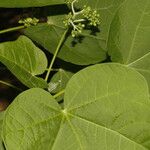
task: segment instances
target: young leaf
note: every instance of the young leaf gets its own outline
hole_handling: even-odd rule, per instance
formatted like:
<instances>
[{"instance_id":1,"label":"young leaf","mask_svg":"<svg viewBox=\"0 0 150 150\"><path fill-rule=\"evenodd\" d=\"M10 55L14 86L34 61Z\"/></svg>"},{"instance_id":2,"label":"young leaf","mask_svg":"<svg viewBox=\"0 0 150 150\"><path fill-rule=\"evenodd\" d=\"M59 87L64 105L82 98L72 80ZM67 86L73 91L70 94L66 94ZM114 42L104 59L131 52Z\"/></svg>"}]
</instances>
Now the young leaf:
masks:
<instances>
[{"instance_id":1,"label":"young leaf","mask_svg":"<svg viewBox=\"0 0 150 150\"><path fill-rule=\"evenodd\" d=\"M20 36L16 41L10 42L1 43L0 46L0 62L2 62L22 83L29 87L39 87L43 88L47 87L47 83L42 79L35 76L41 74L46 70L47 66L47 59L44 53L33 44L31 40L24 36Z\"/></svg>"},{"instance_id":2,"label":"young leaf","mask_svg":"<svg viewBox=\"0 0 150 150\"><path fill-rule=\"evenodd\" d=\"M127 0L120 8L116 14L111 26L108 44L109 53L111 57L112 61L119 62L131 67L135 68L138 72L139 71L147 80L150 87L150 34L150 14L149 16L150 10L150 1L148 0L139 1L135 0Z\"/></svg>"},{"instance_id":3,"label":"young leaf","mask_svg":"<svg viewBox=\"0 0 150 150\"><path fill-rule=\"evenodd\" d=\"M62 69L58 69L60 70L56 73L54 75L51 79L50 83L49 84L49 89L48 87L49 92L53 93L57 93L62 90L66 88L66 85L70 79L72 77L73 73Z\"/></svg>"},{"instance_id":4,"label":"young leaf","mask_svg":"<svg viewBox=\"0 0 150 150\"><path fill-rule=\"evenodd\" d=\"M93 64L102 61L106 59L106 42L108 37L108 33L112 19L113 18L117 8L121 5L124 0L83 0L78 2L76 6L77 8L82 10L85 4L93 9L97 10L97 11L100 15L101 21L100 25L98 29L94 28L91 32L91 30L92 29L84 30L83 34L82 32L80 37L75 39L70 36L67 38L58 55L58 57L68 62L69 62L80 65L84 65ZM55 16L50 16L48 19L48 23L37 25L39 26L31 27L25 30L25 34L48 50L49 52L54 53L55 48L57 45L61 35L62 35L65 29L65 27L63 23L64 17L65 19L64 15Z\"/></svg>"},{"instance_id":5,"label":"young leaf","mask_svg":"<svg viewBox=\"0 0 150 150\"><path fill-rule=\"evenodd\" d=\"M37 7L50 5L63 4L64 2L64 0L20 0L22 1L18 0L13 1L11 0L6 0L4 1L0 1L0 7L10 8L25 7Z\"/></svg>"},{"instance_id":6,"label":"young leaf","mask_svg":"<svg viewBox=\"0 0 150 150\"><path fill-rule=\"evenodd\" d=\"M65 107L62 111L53 97L47 92L41 89L35 88L24 92L17 97L6 111L3 127L3 137L7 150L20 150L24 149L33 150L39 149L50 150L75 150L79 149L84 150L101 150L105 149L110 150L148 150L150 146L149 142L150 128L149 124L150 120L150 107L148 87L146 81L139 73L132 69L118 64L103 64L89 67L79 72L72 77L67 86L65 94Z\"/></svg>"},{"instance_id":7,"label":"young leaf","mask_svg":"<svg viewBox=\"0 0 150 150\"><path fill-rule=\"evenodd\" d=\"M62 69L58 69L60 70L56 73L54 75L51 79L50 83L48 85L48 91L51 93L55 94L61 92L63 90L65 90L67 84L71 77L72 77L73 73ZM62 95L61 95L57 97L57 101L61 101L63 99L64 95L63 93Z\"/></svg>"}]
</instances>

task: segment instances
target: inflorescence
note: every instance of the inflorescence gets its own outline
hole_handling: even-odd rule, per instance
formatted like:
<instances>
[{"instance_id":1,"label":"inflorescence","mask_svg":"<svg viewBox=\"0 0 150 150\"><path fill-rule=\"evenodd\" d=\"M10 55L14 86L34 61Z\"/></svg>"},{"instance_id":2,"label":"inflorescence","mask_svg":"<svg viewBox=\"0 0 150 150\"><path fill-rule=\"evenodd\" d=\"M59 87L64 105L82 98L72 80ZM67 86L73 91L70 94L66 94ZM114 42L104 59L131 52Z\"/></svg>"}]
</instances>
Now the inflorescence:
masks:
<instances>
[{"instance_id":1,"label":"inflorescence","mask_svg":"<svg viewBox=\"0 0 150 150\"><path fill-rule=\"evenodd\" d=\"M64 21L65 26L68 26L72 28L72 33L71 31L72 37L75 37L82 33L82 32L85 27L87 23L91 26L97 27L100 23L100 16L97 12L97 11L92 9L92 8L88 6L84 6L83 10L76 12L75 10L74 3L78 1L76 0L67 0L67 2L65 2L71 6L71 11L66 17Z\"/></svg>"},{"instance_id":2,"label":"inflorescence","mask_svg":"<svg viewBox=\"0 0 150 150\"><path fill-rule=\"evenodd\" d=\"M39 21L39 19L35 18L27 18L19 20L18 24L19 23L20 24L24 24L25 27L28 27L33 25L37 25Z\"/></svg>"}]
</instances>

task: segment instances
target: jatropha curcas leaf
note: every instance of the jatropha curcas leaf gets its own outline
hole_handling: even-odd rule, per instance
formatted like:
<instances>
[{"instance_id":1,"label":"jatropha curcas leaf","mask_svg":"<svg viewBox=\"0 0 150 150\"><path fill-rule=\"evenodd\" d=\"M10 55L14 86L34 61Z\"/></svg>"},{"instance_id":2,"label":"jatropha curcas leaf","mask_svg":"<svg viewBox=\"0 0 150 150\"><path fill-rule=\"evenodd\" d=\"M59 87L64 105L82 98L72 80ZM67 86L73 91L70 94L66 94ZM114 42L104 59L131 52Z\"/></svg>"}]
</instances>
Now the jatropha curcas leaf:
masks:
<instances>
[{"instance_id":1,"label":"jatropha curcas leaf","mask_svg":"<svg viewBox=\"0 0 150 150\"><path fill-rule=\"evenodd\" d=\"M112 150L148 150L150 146L149 142L150 128L149 124L150 120L150 105L148 87L144 77L134 70L119 64L115 64L105 64L95 65L82 70L77 73L72 77L67 85L64 98L64 109L61 109L57 102L48 92L38 88L33 88L22 93L15 99L6 112L3 127L3 139L7 150L20 150L24 149L33 150L61 150L75 150L79 149L84 150L105 150L103 149Z\"/></svg>"},{"instance_id":2,"label":"jatropha curcas leaf","mask_svg":"<svg viewBox=\"0 0 150 150\"><path fill-rule=\"evenodd\" d=\"M91 28L87 27L87 29L83 30L83 31L78 38L73 38L71 35L67 37L58 54L59 58L68 62L79 65L85 65L94 64L105 60L107 55L106 56L107 49L106 47L108 39L108 35L110 27L111 22L114 16L117 9L124 1L125 0L113 0L115 1L109 0L82 0L75 4L75 8L78 10L82 10L84 7L84 5L89 6L91 9L96 11L97 12L95 13L100 15L99 19L95 21L101 24L97 27ZM49 16L48 19L47 23L43 23L38 25L34 27L30 27L25 30L25 34L33 40L35 41L42 46L48 51L53 54L54 54L55 50L55 48L59 42L60 39L62 34L63 34L66 29L66 27L63 22L65 18L65 17L68 13L68 11L66 11L58 15ZM82 25L80 23L78 27L79 31L82 29ZM55 9L59 11L62 7L58 6ZM76 32L72 34L75 36ZM95 20L96 19L93 20L93 24Z\"/></svg>"},{"instance_id":3,"label":"jatropha curcas leaf","mask_svg":"<svg viewBox=\"0 0 150 150\"><path fill-rule=\"evenodd\" d=\"M110 31L108 43L108 52L111 57L112 62L119 62L128 66L134 68L142 74L146 79L149 85L149 90L150 88L150 14L150 1L148 0L126 0L121 6L117 12L114 18L110 28Z\"/></svg>"},{"instance_id":4,"label":"jatropha curcas leaf","mask_svg":"<svg viewBox=\"0 0 150 150\"><path fill-rule=\"evenodd\" d=\"M34 45L32 41L28 38L24 36L20 36L16 41L1 43L0 46L0 62L1 62L18 78L22 83L31 88L34 87L46 88L48 86L46 82L41 78L35 76L38 75L43 74L47 67L47 59L44 53L44 52Z\"/></svg>"}]
</instances>

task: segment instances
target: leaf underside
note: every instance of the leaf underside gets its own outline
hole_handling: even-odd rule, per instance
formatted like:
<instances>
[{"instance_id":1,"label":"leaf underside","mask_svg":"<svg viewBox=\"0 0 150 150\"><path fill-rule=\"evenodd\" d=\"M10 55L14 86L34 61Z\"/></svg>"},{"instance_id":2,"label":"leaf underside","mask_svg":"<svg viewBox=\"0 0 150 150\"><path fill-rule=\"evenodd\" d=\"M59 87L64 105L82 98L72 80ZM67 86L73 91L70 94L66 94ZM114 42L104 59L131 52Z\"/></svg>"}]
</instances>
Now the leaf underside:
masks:
<instances>
[{"instance_id":1,"label":"leaf underside","mask_svg":"<svg viewBox=\"0 0 150 150\"><path fill-rule=\"evenodd\" d=\"M3 129L3 138L7 149L10 150L43 150L41 149L50 150L73 150L106 150L148 150L150 147L149 134L150 136L150 128L149 124L150 120L150 107L148 87L144 78L136 71L118 64L102 64L100 65L95 65L87 68L80 71L71 78L66 88L64 100L65 101L63 110L61 109L54 98L47 92L41 89L35 88L26 91L21 94L15 99L6 112Z\"/></svg>"},{"instance_id":2,"label":"leaf underside","mask_svg":"<svg viewBox=\"0 0 150 150\"><path fill-rule=\"evenodd\" d=\"M112 61L122 63L130 67L134 68L142 74L146 79L150 88L150 35L150 1L148 0L126 0L119 9L116 14L111 25L108 43L109 54L111 57Z\"/></svg>"},{"instance_id":3,"label":"leaf underside","mask_svg":"<svg viewBox=\"0 0 150 150\"><path fill-rule=\"evenodd\" d=\"M47 83L41 78L36 77L36 75L38 75L43 74L47 67L47 59L44 53L38 48L33 44L31 40L24 36L20 36L16 41L10 42L1 43L0 46L0 62L2 62L22 83L29 87L39 87L43 88L47 87Z\"/></svg>"}]
</instances>

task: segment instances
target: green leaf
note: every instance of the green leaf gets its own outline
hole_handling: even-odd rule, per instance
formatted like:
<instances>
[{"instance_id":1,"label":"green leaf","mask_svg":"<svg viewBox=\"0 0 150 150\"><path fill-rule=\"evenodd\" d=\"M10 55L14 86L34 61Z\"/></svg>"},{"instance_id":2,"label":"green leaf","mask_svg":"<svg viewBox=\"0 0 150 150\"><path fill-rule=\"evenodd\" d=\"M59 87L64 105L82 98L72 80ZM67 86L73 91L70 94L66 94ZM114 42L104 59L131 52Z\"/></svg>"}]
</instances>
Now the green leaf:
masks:
<instances>
[{"instance_id":1,"label":"green leaf","mask_svg":"<svg viewBox=\"0 0 150 150\"><path fill-rule=\"evenodd\" d=\"M72 77L73 73L62 69L58 69L60 70L56 73L54 75L51 79L50 83L49 84L49 89L48 87L49 92L53 93L57 93L66 88L66 85L70 79Z\"/></svg>"},{"instance_id":2,"label":"green leaf","mask_svg":"<svg viewBox=\"0 0 150 150\"><path fill-rule=\"evenodd\" d=\"M69 62L80 65L95 64L93 63L99 62L106 59L106 53L100 46L100 41L102 41L98 38L90 35L88 37L88 34L86 38L84 37L76 41L70 35L66 40L59 52L58 57L68 62ZM56 48L63 33L66 29L62 27L58 27L54 25L50 25L46 23L44 24L40 24L33 28L33 27L26 29L25 34L33 40L37 42L39 44L43 46L47 50L52 53L54 53ZM62 17L58 18L62 21L63 18ZM80 42L81 39L81 44Z\"/></svg>"},{"instance_id":3,"label":"green leaf","mask_svg":"<svg viewBox=\"0 0 150 150\"><path fill-rule=\"evenodd\" d=\"M22 1L18 0L13 1L11 0L6 0L4 1L0 1L0 7L10 8L25 7L37 7L50 5L63 4L64 2L64 0L20 0Z\"/></svg>"},{"instance_id":4,"label":"green leaf","mask_svg":"<svg viewBox=\"0 0 150 150\"><path fill-rule=\"evenodd\" d=\"M58 55L58 57L68 62L75 63L73 64L83 65L94 64L98 62L102 61L106 59L106 44L108 36L109 27L116 10L119 6L124 0L81 0L83 1L79 1L79 3L77 7L82 9L85 4L97 10L101 17L101 24L99 28L100 29L93 30L89 29L84 31L84 33L82 33L80 38L75 39L70 36L67 38ZM58 15L56 16L50 16L47 23L38 25L38 26L31 27L25 30L25 34L48 50L49 52L54 53L54 52L59 40L65 29L63 22L64 18L64 15Z\"/></svg>"},{"instance_id":5,"label":"green leaf","mask_svg":"<svg viewBox=\"0 0 150 150\"><path fill-rule=\"evenodd\" d=\"M107 49L106 45L107 43L108 37L110 26L110 25L115 14L118 8L119 7L120 7L125 0L83 0L78 2L80 3L77 6L82 9L84 5L89 6L94 9L96 9L99 14L100 14L101 21L100 30L100 34L96 35L101 39L105 41L102 41L106 43L103 43L101 41L101 46L105 49Z\"/></svg>"},{"instance_id":6,"label":"green leaf","mask_svg":"<svg viewBox=\"0 0 150 150\"><path fill-rule=\"evenodd\" d=\"M3 129L3 137L7 150L34 150L41 149L48 150L78 150L76 149L85 150L147 150L150 148L150 142L149 138L150 132L150 105L148 87L144 78L137 72L133 69L117 64L102 64L89 67L79 72L72 77L66 88L64 109L62 111L54 98L47 92L41 89L35 88L24 92L17 97L9 107L6 112Z\"/></svg>"},{"instance_id":7,"label":"green leaf","mask_svg":"<svg viewBox=\"0 0 150 150\"><path fill-rule=\"evenodd\" d=\"M43 88L47 87L47 83L42 79L35 76L38 75L43 74L47 67L47 59L44 53L38 48L33 44L31 40L24 36L20 36L17 41L1 43L0 46L0 62L2 62L22 83L29 87L39 87Z\"/></svg>"},{"instance_id":8,"label":"green leaf","mask_svg":"<svg viewBox=\"0 0 150 150\"><path fill-rule=\"evenodd\" d=\"M108 44L109 54L111 57L112 61L119 62L131 67L135 68L138 72L139 71L147 80L150 87L150 34L150 1L148 0L139 1L135 0L127 0L120 8L116 14L111 26Z\"/></svg>"},{"instance_id":9,"label":"green leaf","mask_svg":"<svg viewBox=\"0 0 150 150\"><path fill-rule=\"evenodd\" d=\"M73 73L62 69L58 69L60 70L52 76L54 77L52 77L50 83L48 85L48 90L49 92L54 94L58 93L66 88L66 86L71 77L72 77ZM64 95L65 94L61 95L57 98L57 101L59 101L63 99Z\"/></svg>"},{"instance_id":10,"label":"green leaf","mask_svg":"<svg viewBox=\"0 0 150 150\"><path fill-rule=\"evenodd\" d=\"M60 109L57 103L49 93L41 89L35 89L37 88L29 90L28 90L19 95L15 100L11 106L7 109L7 113L5 117L4 124L3 128L4 138L5 143L6 147L7 150L35 150L39 149L42 150L50 149L52 146L57 135L60 125L62 118L62 116L60 112ZM10 120L6 123L5 121Z\"/></svg>"}]
</instances>

